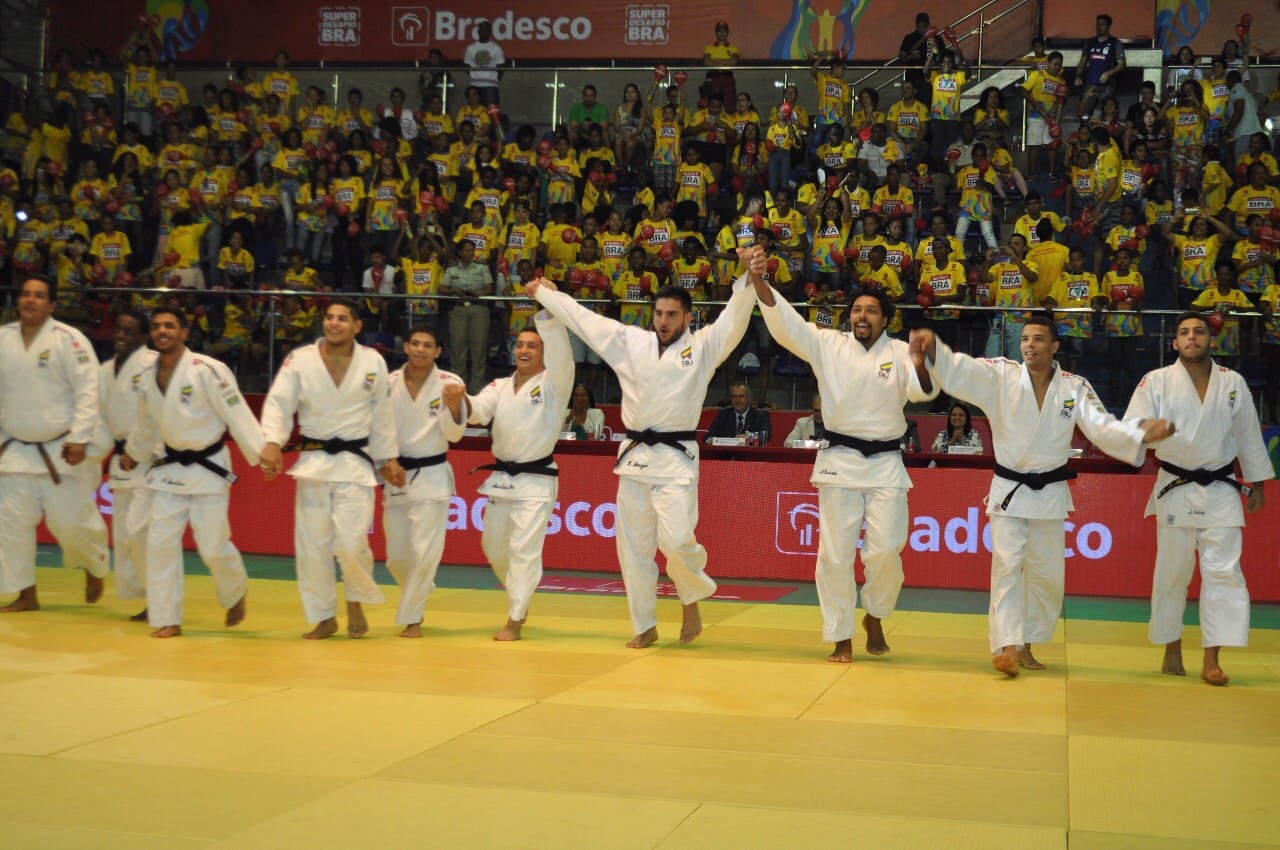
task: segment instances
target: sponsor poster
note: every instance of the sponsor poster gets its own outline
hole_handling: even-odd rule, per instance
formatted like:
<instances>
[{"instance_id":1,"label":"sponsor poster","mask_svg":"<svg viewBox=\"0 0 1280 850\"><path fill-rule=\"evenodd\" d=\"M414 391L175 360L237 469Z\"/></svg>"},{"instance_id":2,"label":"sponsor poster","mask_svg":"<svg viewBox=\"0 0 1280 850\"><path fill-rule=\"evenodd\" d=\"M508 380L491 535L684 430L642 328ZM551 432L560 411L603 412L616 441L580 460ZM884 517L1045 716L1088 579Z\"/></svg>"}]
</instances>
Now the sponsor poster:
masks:
<instances>
[{"instance_id":1,"label":"sponsor poster","mask_svg":"<svg viewBox=\"0 0 1280 850\"><path fill-rule=\"evenodd\" d=\"M72 0L48 0L49 15L59 24L50 30L50 54L63 45L81 53L84 43L102 47L112 54L138 24L138 15L156 16L157 24L146 27L160 56L207 62L267 61L283 47L295 62L409 62L425 58L428 49L439 48L449 62L459 61L481 17L493 22L494 36L508 59L570 64L587 59L631 61L701 60L706 45L714 40L715 22L726 21L745 62L804 60L807 52L840 51L860 62L878 62L894 57L904 36L912 30L917 9L884 0L665 0L566 0L553 4L490 0L314 4L294 2L272 5L268 27L260 4L247 0L150 0L117 4ZM1026 3L989 26L984 37L985 59L1013 58L1027 52L1036 3ZM953 24L976 8L973 0L934 0L926 6L937 25ZM957 27L961 35L974 27L976 17ZM966 52L976 55L976 38L966 41ZM1091 32L1091 18L1080 33Z\"/></svg>"},{"instance_id":2,"label":"sponsor poster","mask_svg":"<svg viewBox=\"0 0 1280 850\"><path fill-rule=\"evenodd\" d=\"M812 581L819 536L816 495L809 483L810 463L702 461L698 536L709 552L708 572L719 578ZM1149 595L1155 552L1154 520L1141 518L1154 479L1147 474L1083 474L1070 484L1076 508L1064 525L1067 593L1145 598ZM992 473L984 469L911 468L910 536L903 557L907 586L984 590L988 587L990 534L983 504ZM612 455L565 455L560 458L559 500L548 526L543 562L550 569L617 571L615 482ZM293 481L284 476L269 484L233 450L238 481L233 488L231 515L234 542L246 553L289 555L293 552ZM491 459L487 451L455 450L450 453L459 491L451 503L444 561L456 564L486 564L480 544L485 500L475 492L486 473L467 474L469 470ZM1280 500L1273 496L1262 513L1249 517L1244 540L1244 568L1254 600L1280 602ZM370 534L376 558L385 556L379 518ZM111 496L104 484L99 502L110 520ZM1272 453L1280 442L1280 429L1270 429Z\"/></svg>"}]
</instances>

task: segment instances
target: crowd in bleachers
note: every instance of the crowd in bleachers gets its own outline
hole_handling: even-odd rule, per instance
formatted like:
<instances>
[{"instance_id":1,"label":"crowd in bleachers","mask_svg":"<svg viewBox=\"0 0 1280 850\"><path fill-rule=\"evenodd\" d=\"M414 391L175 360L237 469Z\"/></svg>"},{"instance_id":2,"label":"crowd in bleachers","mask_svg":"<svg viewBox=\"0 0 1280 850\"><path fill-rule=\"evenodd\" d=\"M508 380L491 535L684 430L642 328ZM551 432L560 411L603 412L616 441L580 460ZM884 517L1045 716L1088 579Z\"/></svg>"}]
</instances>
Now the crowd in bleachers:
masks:
<instances>
[{"instance_id":1,"label":"crowd in bleachers","mask_svg":"<svg viewBox=\"0 0 1280 850\"><path fill-rule=\"evenodd\" d=\"M777 102L759 102L735 85L733 67L740 59L723 26L707 49L705 80L664 67L638 72L616 105L605 105L589 84L559 127L511 126L507 108L482 86L452 90L438 52L409 97L396 87L373 110L358 87L334 105L319 86L301 89L283 50L268 70L244 65L189 92L172 61L156 64L143 28L123 46L117 67L96 50L81 61L65 50L9 105L0 186L0 233L7 284L34 270L58 277L61 319L81 326L106 351L123 297L84 288L171 288L132 296L138 306L179 303L192 318L192 346L229 361L249 388L259 390L287 349L313 339L322 291L405 294L409 299L365 299L367 339L396 357L396 338L414 321L438 322L460 374L502 367L509 338L532 323L533 304L518 297L537 272L629 323L647 324L646 300L664 283L680 284L700 303L724 299L737 271L736 247L759 242L770 252L769 279L784 297L807 304L811 321L838 329L854 287L882 287L905 306L890 331L925 322L961 348L1018 358L1019 319L1030 309L1057 309L1064 364L1091 376L1111 401L1126 399L1137 377L1135 347L1152 333L1142 308L1197 306L1217 313L1216 356L1265 383L1264 420L1277 422L1280 358L1275 268L1280 242L1280 172L1259 113L1271 99L1251 88L1248 36L1206 61L1179 52L1160 92L1152 82L1126 92L1115 55L1084 54L1074 74L1037 38L1019 84L983 90L971 109L962 101L973 80L960 39L922 18L917 41L904 40L905 77L890 87L851 89L843 55L812 56L813 103L803 103L797 85L785 85ZM758 374L757 399L768 405L771 373L804 380L804 367L773 347L760 321L727 366L725 378ZM453 295L513 295L513 300L485 302L486 321L452 322ZM579 346L585 382L599 388L602 368ZM453 267L489 286L451 286ZM297 291L284 299L257 296L259 288Z\"/></svg>"}]
</instances>

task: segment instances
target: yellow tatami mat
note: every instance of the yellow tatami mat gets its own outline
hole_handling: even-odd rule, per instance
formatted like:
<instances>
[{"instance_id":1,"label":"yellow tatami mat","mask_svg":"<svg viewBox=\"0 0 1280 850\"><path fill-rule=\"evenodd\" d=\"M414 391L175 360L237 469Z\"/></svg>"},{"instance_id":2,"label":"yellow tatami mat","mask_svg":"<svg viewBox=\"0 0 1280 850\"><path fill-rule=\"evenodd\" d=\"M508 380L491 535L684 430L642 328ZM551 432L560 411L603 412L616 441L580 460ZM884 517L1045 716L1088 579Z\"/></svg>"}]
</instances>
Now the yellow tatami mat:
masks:
<instances>
[{"instance_id":1,"label":"yellow tatami mat","mask_svg":"<svg viewBox=\"0 0 1280 850\"><path fill-rule=\"evenodd\" d=\"M557 594L536 596L524 642L497 645L489 637L505 618L505 596L498 590L441 588L428 605L424 640L401 640L392 621L398 590L388 586L388 605L370 610L370 637L307 642L294 583L253 580L245 624L227 631L207 577L189 577L185 636L162 642L125 618L142 606L108 597L95 607L81 605L82 574L40 569L42 612L0 616L0 849L11 850L78 848L281 850L296 848L717 848L972 848L976 850L1220 850L1280 846L1280 800L1273 788L1280 757L1280 632L1255 629L1252 648L1223 653L1232 686L1213 689L1197 681L1199 631L1187 629L1188 679L1163 677L1142 623L1064 620L1054 641L1036 650L1051 669L1009 681L990 669L984 616L901 611L885 622L891 654L872 659L858 646L853 665L827 664L816 606L712 601L703 605L705 632L692 646L678 644L679 603L660 602L660 643L641 652L624 648L630 630L624 598Z\"/></svg>"}]
</instances>

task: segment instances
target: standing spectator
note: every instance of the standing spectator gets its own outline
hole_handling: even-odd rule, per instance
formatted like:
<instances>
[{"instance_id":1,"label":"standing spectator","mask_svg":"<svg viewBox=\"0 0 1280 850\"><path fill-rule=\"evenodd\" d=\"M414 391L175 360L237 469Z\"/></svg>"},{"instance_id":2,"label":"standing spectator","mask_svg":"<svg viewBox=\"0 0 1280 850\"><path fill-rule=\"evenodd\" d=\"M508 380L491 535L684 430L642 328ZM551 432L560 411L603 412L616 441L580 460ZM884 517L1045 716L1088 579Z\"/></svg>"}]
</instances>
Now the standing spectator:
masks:
<instances>
[{"instance_id":1,"label":"standing spectator","mask_svg":"<svg viewBox=\"0 0 1280 850\"><path fill-rule=\"evenodd\" d=\"M446 100L448 90L455 87L450 72L444 68L444 58L442 52L437 48L432 48L428 54L428 63L419 76L419 91L422 109L427 109L435 97L439 97L442 104Z\"/></svg>"},{"instance_id":2,"label":"standing spectator","mask_svg":"<svg viewBox=\"0 0 1280 850\"><path fill-rule=\"evenodd\" d=\"M810 73L817 89L818 99L818 106L814 136L811 142L815 149L825 143L831 125L846 125L849 116L850 92L849 84L843 79L846 65L843 55L836 54L830 57L830 70L825 72L819 69L824 53L813 54L810 69Z\"/></svg>"},{"instance_id":3,"label":"standing spectator","mask_svg":"<svg viewBox=\"0 0 1280 850\"><path fill-rule=\"evenodd\" d=\"M1096 36L1083 44L1080 61L1077 67L1077 84L1083 87L1078 115L1082 121L1090 117L1095 107L1108 98L1116 95L1116 77L1126 66L1124 47L1118 39L1110 35L1111 16L1104 14L1097 16L1095 24Z\"/></svg>"},{"instance_id":4,"label":"standing spectator","mask_svg":"<svg viewBox=\"0 0 1280 850\"><path fill-rule=\"evenodd\" d=\"M615 108L612 124L614 128L614 151L617 164L622 170L629 171L635 167L637 153L643 149L642 134L645 122L645 110L643 100L638 87L631 82L625 86L621 103Z\"/></svg>"},{"instance_id":5,"label":"standing spectator","mask_svg":"<svg viewBox=\"0 0 1280 850\"><path fill-rule=\"evenodd\" d=\"M903 38L898 55L899 63L909 67L904 78L921 91L929 91L923 71L923 66L929 57L941 52L945 47L936 30L931 27L928 13L920 12L916 17L915 28Z\"/></svg>"},{"instance_id":6,"label":"standing spectator","mask_svg":"<svg viewBox=\"0 0 1280 850\"><path fill-rule=\"evenodd\" d=\"M729 24L722 20L715 24L715 41L704 49L703 64L711 69L707 71L707 97L713 94L719 95L725 104L734 104L736 100L736 83L731 68L739 63L740 55L738 47L729 43Z\"/></svg>"},{"instance_id":7,"label":"standing spectator","mask_svg":"<svg viewBox=\"0 0 1280 850\"><path fill-rule=\"evenodd\" d=\"M949 50L928 58L925 65L924 73L928 80L931 92L930 132L932 158L935 163L942 163L948 148L959 136L959 126L961 107L961 93L968 80L968 67L962 50L957 42L954 55Z\"/></svg>"},{"instance_id":8,"label":"standing spectator","mask_svg":"<svg viewBox=\"0 0 1280 850\"><path fill-rule=\"evenodd\" d=\"M477 40L466 47L463 60L470 70L470 84L480 91L482 102L486 105L499 103L499 82L501 74L497 69L506 59L500 46L492 40L492 27L490 23L482 20L476 26Z\"/></svg>"},{"instance_id":9,"label":"standing spectator","mask_svg":"<svg viewBox=\"0 0 1280 850\"><path fill-rule=\"evenodd\" d=\"M471 240L462 240L457 247L458 264L446 269L439 291L442 295L460 296L461 300L455 302L449 314L450 343L456 359L453 364L456 372L465 378L470 393L474 394L484 387L490 314L488 304L478 300L480 296L493 295L493 279L488 267L475 261L476 247Z\"/></svg>"},{"instance_id":10,"label":"standing spectator","mask_svg":"<svg viewBox=\"0 0 1280 850\"><path fill-rule=\"evenodd\" d=\"M1233 70L1227 73L1226 79L1230 88L1226 116L1225 134L1234 140L1234 160L1238 162L1250 151L1250 144L1253 134L1263 132L1263 127L1258 117L1259 109L1253 94L1244 83L1241 71Z\"/></svg>"},{"instance_id":11,"label":"standing spectator","mask_svg":"<svg viewBox=\"0 0 1280 850\"><path fill-rule=\"evenodd\" d=\"M126 121L137 125L142 136L147 139L151 138L153 123L152 108L155 98L155 88L158 76L149 45L141 42L147 35L136 31L129 39L122 51L121 60L125 66L126 80Z\"/></svg>"}]
</instances>

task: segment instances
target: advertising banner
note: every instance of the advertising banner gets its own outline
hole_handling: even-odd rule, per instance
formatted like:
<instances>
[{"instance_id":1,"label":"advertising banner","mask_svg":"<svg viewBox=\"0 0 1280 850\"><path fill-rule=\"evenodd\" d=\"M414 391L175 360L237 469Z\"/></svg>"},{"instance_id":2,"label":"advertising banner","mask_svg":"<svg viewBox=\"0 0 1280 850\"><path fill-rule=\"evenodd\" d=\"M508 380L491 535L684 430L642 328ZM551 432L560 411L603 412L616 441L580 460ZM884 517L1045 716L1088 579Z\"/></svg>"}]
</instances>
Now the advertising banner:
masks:
<instances>
[{"instance_id":1,"label":"advertising banner","mask_svg":"<svg viewBox=\"0 0 1280 850\"><path fill-rule=\"evenodd\" d=\"M708 573L720 578L812 581L819 537L817 495L809 483L809 463L702 461L698 536L709 552ZM1076 508L1063 526L1068 593L1143 598L1149 595L1155 552L1154 520L1141 517L1154 480L1149 474L1082 474L1070 484ZM903 559L908 586L983 590L989 586L990 534L983 502L992 475L988 469L910 468L915 487L910 493L910 535ZM548 569L618 571L615 542L617 520L615 463L611 455L567 455L560 458L559 498L548 525L544 561ZM233 451L239 480L233 487L231 514L234 541L244 552L289 556L293 551L293 481L284 476L268 484ZM480 543L486 500L475 492L487 473L466 474L491 458L487 451L455 450L450 453L458 490L450 506L444 562L485 565ZM1262 513L1248 517L1243 562L1253 599L1280 603L1280 499L1273 495ZM376 557L385 557L380 512L370 535ZM100 492L100 505L110 520L111 496L105 485Z\"/></svg>"}]
</instances>

